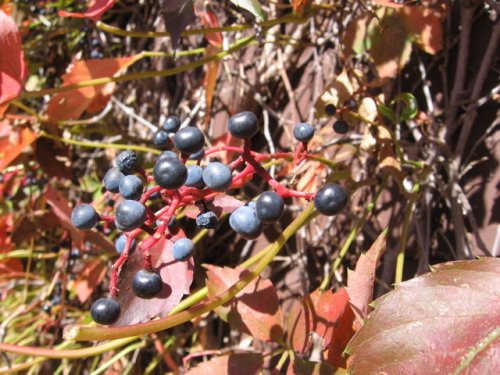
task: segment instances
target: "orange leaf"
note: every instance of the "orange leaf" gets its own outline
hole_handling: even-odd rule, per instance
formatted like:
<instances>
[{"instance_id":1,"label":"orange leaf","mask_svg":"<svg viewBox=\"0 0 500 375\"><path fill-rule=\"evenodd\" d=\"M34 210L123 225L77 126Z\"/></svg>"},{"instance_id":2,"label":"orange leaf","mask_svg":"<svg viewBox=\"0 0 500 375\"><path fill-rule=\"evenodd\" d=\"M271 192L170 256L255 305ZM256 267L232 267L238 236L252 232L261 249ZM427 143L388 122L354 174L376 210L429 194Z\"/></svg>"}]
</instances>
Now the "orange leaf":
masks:
<instances>
[{"instance_id":1,"label":"orange leaf","mask_svg":"<svg viewBox=\"0 0 500 375\"><path fill-rule=\"evenodd\" d=\"M293 0L292 3L294 13L298 15L298 16L302 16L304 12L305 9L310 6L311 0Z\"/></svg>"},{"instance_id":2,"label":"orange leaf","mask_svg":"<svg viewBox=\"0 0 500 375\"><path fill-rule=\"evenodd\" d=\"M220 60L215 60L210 62L206 65L206 69L207 69L204 81L205 87L206 111L207 121L210 117L210 114L213 100L213 96L217 81L219 70ZM211 45L207 47L207 56L215 55L219 51L219 47L214 47Z\"/></svg>"},{"instance_id":3,"label":"orange leaf","mask_svg":"<svg viewBox=\"0 0 500 375\"><path fill-rule=\"evenodd\" d=\"M421 49L430 54L435 54L442 49L443 34L441 22L441 17L440 13L433 9L422 6L406 6L398 10L398 14L401 21L405 27L408 33L415 36L415 42Z\"/></svg>"},{"instance_id":4,"label":"orange leaf","mask_svg":"<svg viewBox=\"0 0 500 375\"><path fill-rule=\"evenodd\" d=\"M203 25L208 28L212 28L221 27L217 17L213 12L209 11L199 12L198 11L197 16L201 18ZM205 34L205 37L210 44L215 47L221 47L223 43L223 37L221 32L211 33Z\"/></svg>"},{"instance_id":5,"label":"orange leaf","mask_svg":"<svg viewBox=\"0 0 500 375\"><path fill-rule=\"evenodd\" d=\"M85 12L81 13L73 12L68 12L61 9L58 13L59 16L64 17L88 18L94 21L98 21L104 13L112 7L113 7L117 0L90 0L89 3L88 8Z\"/></svg>"},{"instance_id":6,"label":"orange leaf","mask_svg":"<svg viewBox=\"0 0 500 375\"><path fill-rule=\"evenodd\" d=\"M90 261L86 263L83 269L78 272L77 277L71 285L71 289L74 289L76 292L79 300L82 304L91 296L96 286L99 285L104 278L106 274L107 269L106 262L99 258Z\"/></svg>"},{"instance_id":7,"label":"orange leaf","mask_svg":"<svg viewBox=\"0 0 500 375\"><path fill-rule=\"evenodd\" d=\"M386 238L387 232L383 231L372 245L366 254L362 254L357 262L355 271L348 270L348 277L347 290L349 297L350 304L360 324L367 316L370 309L369 305L372 300L376 269L378 262L386 249Z\"/></svg>"},{"instance_id":8,"label":"orange leaf","mask_svg":"<svg viewBox=\"0 0 500 375\"><path fill-rule=\"evenodd\" d=\"M61 120L78 119L85 111L94 112L98 112L105 106L112 94L115 88L115 83L111 82L106 84L79 88L74 90L59 93L52 97L48 105L48 113L49 119L56 122ZM69 66L66 74L63 75L63 87L89 80L106 77L117 76L122 73L132 64L140 58L140 54L128 57L97 59L76 61Z\"/></svg>"},{"instance_id":9,"label":"orange leaf","mask_svg":"<svg viewBox=\"0 0 500 375\"><path fill-rule=\"evenodd\" d=\"M13 130L8 121L0 121L0 170L2 170L6 167L28 146L39 136L28 128L23 128L19 130Z\"/></svg>"},{"instance_id":10,"label":"orange leaf","mask_svg":"<svg viewBox=\"0 0 500 375\"><path fill-rule=\"evenodd\" d=\"M0 216L0 253L7 253L13 249L11 238L11 234L13 230L13 215L14 214L10 213L4 216ZM19 259L12 258L14 259L5 258L5 259L0 260L0 267L2 274L6 273L8 271L22 271L22 264Z\"/></svg>"},{"instance_id":11,"label":"orange leaf","mask_svg":"<svg viewBox=\"0 0 500 375\"><path fill-rule=\"evenodd\" d=\"M0 118L7 108L6 103L18 95L21 90L27 75L27 71L21 46L22 46L21 36L14 20L0 9L0 99Z\"/></svg>"}]
</instances>

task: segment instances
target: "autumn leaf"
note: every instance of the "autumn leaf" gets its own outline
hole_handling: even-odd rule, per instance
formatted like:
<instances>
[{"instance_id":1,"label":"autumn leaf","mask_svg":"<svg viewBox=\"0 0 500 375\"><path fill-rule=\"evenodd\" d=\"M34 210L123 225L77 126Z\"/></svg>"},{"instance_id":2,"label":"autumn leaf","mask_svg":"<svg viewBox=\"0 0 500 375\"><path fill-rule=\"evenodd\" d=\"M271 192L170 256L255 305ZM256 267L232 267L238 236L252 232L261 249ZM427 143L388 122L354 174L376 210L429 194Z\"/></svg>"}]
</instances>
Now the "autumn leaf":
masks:
<instances>
[{"instance_id":1,"label":"autumn leaf","mask_svg":"<svg viewBox=\"0 0 500 375\"><path fill-rule=\"evenodd\" d=\"M357 262L355 271L348 270L347 292L349 296L349 301L359 323L361 324L368 314L370 310L369 304L372 300L376 269L378 263L386 248L386 239L387 231L383 231L368 250L366 254L362 254Z\"/></svg>"},{"instance_id":2,"label":"autumn leaf","mask_svg":"<svg viewBox=\"0 0 500 375\"><path fill-rule=\"evenodd\" d=\"M317 290L313 292L298 302L290 311L288 316L287 327L289 341L296 352L301 353L305 353L311 349L311 333L315 332L318 337L323 340L322 347L322 355L324 360L336 367L345 367L345 359L342 354L347 344L354 333L352 326L354 318L354 314L348 302L348 296L345 289L341 289L335 293L329 290L324 292Z\"/></svg>"},{"instance_id":3,"label":"autumn leaf","mask_svg":"<svg viewBox=\"0 0 500 375\"><path fill-rule=\"evenodd\" d=\"M220 375L224 374L252 375L256 375L260 373L263 365L263 356L259 353L237 353L224 356L216 357L202 363L186 372L186 375Z\"/></svg>"},{"instance_id":4,"label":"autumn leaf","mask_svg":"<svg viewBox=\"0 0 500 375\"><path fill-rule=\"evenodd\" d=\"M276 291L272 283L268 280L258 277L249 284L231 301L215 310L218 315L236 329L250 334L255 338L262 340L274 340L280 342L283 334L282 315ZM248 273L249 271L240 268L218 267L210 265L206 265L207 271L207 279L208 297L214 298L228 289Z\"/></svg>"},{"instance_id":5,"label":"autumn leaf","mask_svg":"<svg viewBox=\"0 0 500 375\"><path fill-rule=\"evenodd\" d=\"M106 11L113 7L117 0L90 0L88 7L86 11L82 13L74 12L68 12L61 9L58 13L59 16L64 17L88 18L94 21L98 21Z\"/></svg>"},{"instance_id":6,"label":"autumn leaf","mask_svg":"<svg viewBox=\"0 0 500 375\"><path fill-rule=\"evenodd\" d=\"M89 299L95 289L102 281L106 275L108 269L107 266L106 261L100 258L96 258L89 261L85 262L83 268L79 270L74 281L70 283L69 288L75 291L80 302L83 303Z\"/></svg>"},{"instance_id":7,"label":"autumn leaf","mask_svg":"<svg viewBox=\"0 0 500 375\"><path fill-rule=\"evenodd\" d=\"M0 170L3 170L26 149L26 147L33 143L37 139L38 135L27 127L19 129L13 129L7 120L0 121Z\"/></svg>"},{"instance_id":8,"label":"autumn leaf","mask_svg":"<svg viewBox=\"0 0 500 375\"><path fill-rule=\"evenodd\" d=\"M210 119L214 93L216 86L219 70L220 60L214 60L206 63L206 73L204 79L205 92L206 110L206 123L208 123ZM207 57L215 55L219 51L219 47L215 47L211 45L206 47L206 55Z\"/></svg>"},{"instance_id":9,"label":"autumn leaf","mask_svg":"<svg viewBox=\"0 0 500 375\"><path fill-rule=\"evenodd\" d=\"M259 3L258 0L230 0L233 4L248 11L256 17L258 21L264 21L264 15Z\"/></svg>"},{"instance_id":10,"label":"autumn leaf","mask_svg":"<svg viewBox=\"0 0 500 375\"><path fill-rule=\"evenodd\" d=\"M432 272L397 285L395 289L374 302L375 309L369 316L365 324L356 334L347 347L349 373L354 375L375 373L398 374L421 374L424 369L432 369L432 373L449 374L494 374L500 367L500 277L500 259L492 258L452 262L432 266Z\"/></svg>"},{"instance_id":11,"label":"autumn leaf","mask_svg":"<svg viewBox=\"0 0 500 375\"><path fill-rule=\"evenodd\" d=\"M289 375L344 375L348 373L342 368L335 368L325 362L317 362L307 361L300 358L296 356L293 361L289 366L286 374Z\"/></svg>"},{"instance_id":12,"label":"autumn leaf","mask_svg":"<svg viewBox=\"0 0 500 375\"><path fill-rule=\"evenodd\" d=\"M293 0L292 2L293 12L299 16L302 16L305 10L306 9L310 6L311 2L311 0Z\"/></svg>"},{"instance_id":13,"label":"autumn leaf","mask_svg":"<svg viewBox=\"0 0 500 375\"><path fill-rule=\"evenodd\" d=\"M204 26L208 28L217 28L221 26L216 15L211 11L207 10L207 11L198 12L197 15L201 20ZM221 32L216 32L214 33L207 33L204 35L208 42L214 47L220 48L223 43L223 36Z\"/></svg>"},{"instance_id":14,"label":"autumn leaf","mask_svg":"<svg viewBox=\"0 0 500 375\"><path fill-rule=\"evenodd\" d=\"M215 197L213 201L207 203L207 208L215 213L219 217L225 213L230 213L237 209L245 204L245 203L232 196L224 194L220 194Z\"/></svg>"},{"instance_id":15,"label":"autumn leaf","mask_svg":"<svg viewBox=\"0 0 500 375\"><path fill-rule=\"evenodd\" d=\"M13 212L5 215L0 216L0 254L5 254L14 249L12 242L11 234L13 230ZM3 275L13 271L22 271L22 264L20 260L15 258L6 258L4 259L0 259L0 271Z\"/></svg>"},{"instance_id":16,"label":"autumn leaf","mask_svg":"<svg viewBox=\"0 0 500 375\"><path fill-rule=\"evenodd\" d=\"M25 63L24 56L22 49L22 42L20 33L14 20L0 9L0 100L0 119L6 111L8 101L16 97L22 90L24 82L27 76L27 67Z\"/></svg>"},{"instance_id":17,"label":"autumn leaf","mask_svg":"<svg viewBox=\"0 0 500 375\"><path fill-rule=\"evenodd\" d=\"M64 120L77 119L86 111L93 112L99 112L108 102L116 86L114 81L106 84L84 87L73 90L62 92L52 97L48 105L48 115L50 120L55 122ZM68 67L67 72L63 76L63 87L94 79L106 77L117 76L124 72L128 67L140 58L140 55L128 56L130 57L83 60L74 62Z\"/></svg>"},{"instance_id":18,"label":"autumn leaf","mask_svg":"<svg viewBox=\"0 0 500 375\"><path fill-rule=\"evenodd\" d=\"M164 317L176 306L185 294L189 294L191 284L193 280L193 271L194 265L192 257L185 261L176 261L173 257L172 250L173 244L177 239L185 237L185 233L180 229L178 234L171 239L161 238L150 250L152 257L153 269L160 274L163 282L163 288L161 293L157 297L147 300L136 297L131 288L132 279L136 272L143 268L143 253L138 249L131 254L121 272L118 285L119 291L117 298L121 306L122 310L120 317L114 325L117 326L134 324L147 321L157 316Z\"/></svg>"},{"instance_id":19,"label":"autumn leaf","mask_svg":"<svg viewBox=\"0 0 500 375\"><path fill-rule=\"evenodd\" d=\"M192 23L195 17L193 0L164 0L163 10L165 26L171 37L172 49L177 49L181 33Z\"/></svg>"}]
</instances>

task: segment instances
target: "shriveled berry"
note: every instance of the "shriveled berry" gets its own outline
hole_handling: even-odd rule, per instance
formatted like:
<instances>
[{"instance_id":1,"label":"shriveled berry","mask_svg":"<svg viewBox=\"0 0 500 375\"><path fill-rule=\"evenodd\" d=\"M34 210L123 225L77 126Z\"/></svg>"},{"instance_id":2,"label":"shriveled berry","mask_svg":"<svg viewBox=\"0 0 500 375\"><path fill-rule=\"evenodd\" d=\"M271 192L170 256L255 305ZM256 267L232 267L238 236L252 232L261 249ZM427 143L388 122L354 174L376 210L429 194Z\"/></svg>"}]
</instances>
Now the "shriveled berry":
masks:
<instances>
[{"instance_id":1,"label":"shriveled berry","mask_svg":"<svg viewBox=\"0 0 500 375\"><path fill-rule=\"evenodd\" d=\"M186 238L182 238L174 242L172 249L173 256L175 260L181 261L186 260L190 257L194 249L194 245L193 243L190 239Z\"/></svg>"},{"instance_id":2,"label":"shriveled berry","mask_svg":"<svg viewBox=\"0 0 500 375\"><path fill-rule=\"evenodd\" d=\"M71 221L74 226L79 229L90 229L94 227L97 223L99 219L99 216L96 211L91 205L87 204L80 204L75 207L72 212L71 217Z\"/></svg>"},{"instance_id":3,"label":"shriveled berry","mask_svg":"<svg viewBox=\"0 0 500 375\"><path fill-rule=\"evenodd\" d=\"M181 125L180 119L176 116L168 116L165 120L162 126L162 128L165 132L170 133L174 133L178 131Z\"/></svg>"},{"instance_id":4,"label":"shriveled berry","mask_svg":"<svg viewBox=\"0 0 500 375\"><path fill-rule=\"evenodd\" d=\"M161 292L163 283L159 274L155 272L142 269L137 272L133 277L131 286L134 293L137 297L145 299L150 299L156 296Z\"/></svg>"},{"instance_id":5,"label":"shriveled berry","mask_svg":"<svg viewBox=\"0 0 500 375\"><path fill-rule=\"evenodd\" d=\"M235 137L243 139L249 139L253 137L258 131L258 120L255 114L249 111L245 111L237 114L233 116L229 119L228 129L229 133Z\"/></svg>"},{"instance_id":6,"label":"shriveled berry","mask_svg":"<svg viewBox=\"0 0 500 375\"><path fill-rule=\"evenodd\" d=\"M284 201L282 197L277 193L272 191L268 191L260 195L256 202L256 206L255 208L257 215L262 222L267 223L273 222L278 220L282 216L284 209Z\"/></svg>"},{"instance_id":7,"label":"shriveled berry","mask_svg":"<svg viewBox=\"0 0 500 375\"><path fill-rule=\"evenodd\" d=\"M186 166L182 162L177 159L171 158L165 158L157 162L153 170L153 175L155 180L157 184L167 189L176 189L182 186L186 181L188 174Z\"/></svg>"},{"instance_id":8,"label":"shriveled berry","mask_svg":"<svg viewBox=\"0 0 500 375\"><path fill-rule=\"evenodd\" d=\"M247 206L242 206L237 209L230 214L229 223L232 229L243 237L247 239L254 239L258 237L261 233L262 229L262 222L258 217L256 213L255 209Z\"/></svg>"},{"instance_id":9,"label":"shriveled berry","mask_svg":"<svg viewBox=\"0 0 500 375\"><path fill-rule=\"evenodd\" d=\"M345 188L337 184L333 183L328 183L318 190L314 198L314 204L317 210L322 214L327 216L331 216L336 214L340 212L346 205L348 200L348 194Z\"/></svg>"},{"instance_id":10,"label":"shriveled berry","mask_svg":"<svg viewBox=\"0 0 500 375\"><path fill-rule=\"evenodd\" d=\"M135 152L131 150L126 150L118 154L116 161L117 165L121 172L125 174L125 175L132 174L135 170L137 166L138 162L137 160L137 156Z\"/></svg>"},{"instance_id":11,"label":"shriveled berry","mask_svg":"<svg viewBox=\"0 0 500 375\"><path fill-rule=\"evenodd\" d=\"M336 112L337 109L335 105L330 103L325 105L325 113L329 116L334 116Z\"/></svg>"},{"instance_id":12,"label":"shriveled berry","mask_svg":"<svg viewBox=\"0 0 500 375\"><path fill-rule=\"evenodd\" d=\"M343 105L346 109L351 110L355 110L357 107L357 102L353 99L351 98L345 101L344 101Z\"/></svg>"},{"instance_id":13,"label":"shriveled berry","mask_svg":"<svg viewBox=\"0 0 500 375\"><path fill-rule=\"evenodd\" d=\"M125 200L120 203L117 208L115 214L115 223L118 229L127 232L140 227L145 221L147 216L146 207L142 203L132 200Z\"/></svg>"},{"instance_id":14,"label":"shriveled berry","mask_svg":"<svg viewBox=\"0 0 500 375\"><path fill-rule=\"evenodd\" d=\"M107 191L109 191L113 193L115 193L119 192L119 185L120 181L124 176L124 175L117 166L113 168L109 169L106 173L103 179L103 184Z\"/></svg>"},{"instance_id":15,"label":"shriveled berry","mask_svg":"<svg viewBox=\"0 0 500 375\"><path fill-rule=\"evenodd\" d=\"M162 130L160 130L156 132L153 137L153 141L154 145L160 148L164 148L167 146L169 142L169 138L168 133Z\"/></svg>"},{"instance_id":16,"label":"shriveled berry","mask_svg":"<svg viewBox=\"0 0 500 375\"><path fill-rule=\"evenodd\" d=\"M339 134L345 134L347 133L349 129L349 125L346 121L342 120L338 120L334 122L333 127L334 131Z\"/></svg>"},{"instance_id":17,"label":"shriveled berry","mask_svg":"<svg viewBox=\"0 0 500 375\"><path fill-rule=\"evenodd\" d=\"M189 187L199 187L203 185L203 178L202 176L203 172L203 168L197 165L188 165L187 168L187 178L184 184L185 185Z\"/></svg>"},{"instance_id":18,"label":"shriveled berry","mask_svg":"<svg viewBox=\"0 0 500 375\"><path fill-rule=\"evenodd\" d=\"M196 224L199 228L212 229L216 226L218 219L215 213L211 211L207 211L207 212L202 213L196 217Z\"/></svg>"},{"instance_id":19,"label":"shriveled berry","mask_svg":"<svg viewBox=\"0 0 500 375\"><path fill-rule=\"evenodd\" d=\"M199 151L203 148L204 144L204 136L202 132L198 128L192 127L186 127L176 132L173 141L175 146L181 153L186 154L190 154L195 153Z\"/></svg>"},{"instance_id":20,"label":"shriveled berry","mask_svg":"<svg viewBox=\"0 0 500 375\"><path fill-rule=\"evenodd\" d=\"M130 175L123 177L120 181L119 187L119 191L122 196L127 199L136 200L140 200L144 187L144 186L140 178L134 175Z\"/></svg>"},{"instance_id":21,"label":"shriveled berry","mask_svg":"<svg viewBox=\"0 0 500 375\"><path fill-rule=\"evenodd\" d=\"M203 172L203 180L206 185L211 189L215 191L221 192L227 190L231 184L232 180L232 173L229 167L223 163L217 162L212 162L207 165Z\"/></svg>"},{"instance_id":22,"label":"shriveled berry","mask_svg":"<svg viewBox=\"0 0 500 375\"><path fill-rule=\"evenodd\" d=\"M115 241L115 248L118 254L120 254L124 251L127 239L127 237L125 234L121 234ZM136 241L137 240L133 239L130 246L129 253L131 253L135 250L136 246Z\"/></svg>"},{"instance_id":23,"label":"shriveled berry","mask_svg":"<svg viewBox=\"0 0 500 375\"><path fill-rule=\"evenodd\" d=\"M100 298L92 304L91 309L91 316L94 322L104 325L108 325L113 323L119 319L121 309L119 304L116 300L109 298Z\"/></svg>"},{"instance_id":24,"label":"shriveled berry","mask_svg":"<svg viewBox=\"0 0 500 375\"><path fill-rule=\"evenodd\" d=\"M305 123L300 123L295 126L293 130L293 134L296 139L301 142L307 142L313 138L314 134L314 128L312 125Z\"/></svg>"}]
</instances>

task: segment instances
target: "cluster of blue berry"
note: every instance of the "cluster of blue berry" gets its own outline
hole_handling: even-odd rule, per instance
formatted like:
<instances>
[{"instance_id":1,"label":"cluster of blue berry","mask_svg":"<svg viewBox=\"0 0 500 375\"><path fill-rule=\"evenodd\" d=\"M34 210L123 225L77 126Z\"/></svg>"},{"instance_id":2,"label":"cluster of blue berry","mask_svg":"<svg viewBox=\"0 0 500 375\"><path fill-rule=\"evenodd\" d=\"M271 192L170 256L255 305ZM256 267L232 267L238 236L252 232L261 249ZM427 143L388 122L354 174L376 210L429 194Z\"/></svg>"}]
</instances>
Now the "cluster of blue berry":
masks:
<instances>
[{"instance_id":1,"label":"cluster of blue berry","mask_svg":"<svg viewBox=\"0 0 500 375\"><path fill-rule=\"evenodd\" d=\"M251 112L240 112L229 119L228 130L231 135L244 140L245 145L241 148L227 146L204 150L205 139L202 132L196 127L181 127L178 117L172 116L168 117L162 127L154 136L153 141L160 148L174 147L179 153L167 149L158 156L151 175L139 165L136 153L130 150L123 151L117 156L116 165L105 174L103 184L108 192L120 194L123 199L117 205L114 216L99 215L90 204L80 204L75 207L71 216L72 224L79 229L92 229L99 221L114 222L117 229L124 232L114 243L120 257L113 266L110 285L110 297L97 300L91 307L91 315L94 321L101 324L111 324L119 318L121 308L116 300L118 275L129 254L137 247L144 255L144 267L134 275L131 286L135 295L140 298L149 299L158 295L163 287L162 278L152 268L149 249L163 237L170 238L175 234L175 214L179 208L201 201L207 202L230 189L240 187L256 173L262 176L273 190L262 193L257 200L235 209L228 219L232 229L246 239L256 239L262 232L264 225L279 220L285 209L284 198L299 197L314 201L315 208L324 215L335 215L347 204L348 192L338 184L328 183L314 194L295 191L287 188L270 176L260 163L265 160L285 156L289 157L291 153L261 154L251 150L250 140L258 131L258 118ZM293 158L297 162L308 158L307 144L314 135L314 126L300 122L293 130L294 136L300 143ZM173 244L172 250L175 261L185 261L191 257L194 249L194 243L189 238L179 238ZM225 150L240 151L239 157L229 165L215 161L201 166L202 159L216 152ZM195 219L198 228L214 228L219 217L212 211L204 211ZM162 208L155 212L145 203L157 199L164 203ZM150 235L137 244L136 239L143 231ZM197 164L187 164L188 159L195 160Z\"/></svg>"}]
</instances>

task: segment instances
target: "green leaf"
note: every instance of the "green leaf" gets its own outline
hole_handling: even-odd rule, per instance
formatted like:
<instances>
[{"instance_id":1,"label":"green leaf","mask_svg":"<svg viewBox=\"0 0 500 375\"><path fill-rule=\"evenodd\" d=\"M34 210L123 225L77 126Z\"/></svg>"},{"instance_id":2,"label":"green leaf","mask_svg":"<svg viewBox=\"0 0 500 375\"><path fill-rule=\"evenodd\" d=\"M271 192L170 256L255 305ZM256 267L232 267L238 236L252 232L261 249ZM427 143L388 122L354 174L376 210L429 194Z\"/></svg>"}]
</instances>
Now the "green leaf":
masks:
<instances>
[{"instance_id":1,"label":"green leaf","mask_svg":"<svg viewBox=\"0 0 500 375\"><path fill-rule=\"evenodd\" d=\"M395 104L396 102L400 101L404 102L405 106L401 113L400 117L401 121L405 121L411 119L415 117L418 111L418 104L416 99L414 95L410 93L402 93L397 96L391 101L391 105Z\"/></svg>"},{"instance_id":2,"label":"green leaf","mask_svg":"<svg viewBox=\"0 0 500 375\"><path fill-rule=\"evenodd\" d=\"M394 112L389 107L382 105L377 105L378 111L383 115L388 118L391 122L396 123L396 118Z\"/></svg>"},{"instance_id":3,"label":"green leaf","mask_svg":"<svg viewBox=\"0 0 500 375\"><path fill-rule=\"evenodd\" d=\"M231 0L232 3L238 7L240 7L248 11L254 15L257 19L259 21L264 21L264 15L262 10L257 0Z\"/></svg>"}]
</instances>

